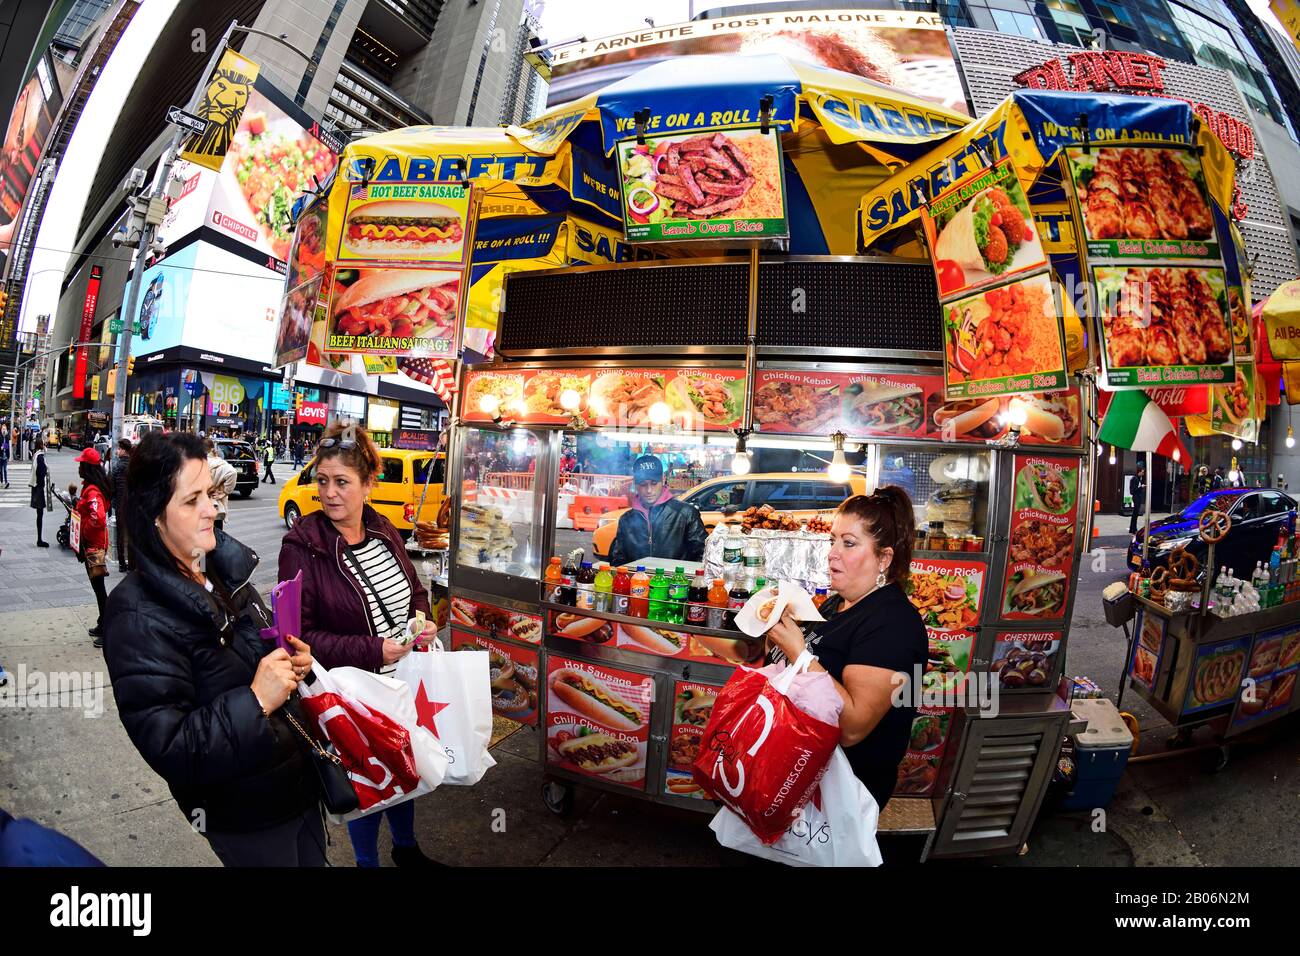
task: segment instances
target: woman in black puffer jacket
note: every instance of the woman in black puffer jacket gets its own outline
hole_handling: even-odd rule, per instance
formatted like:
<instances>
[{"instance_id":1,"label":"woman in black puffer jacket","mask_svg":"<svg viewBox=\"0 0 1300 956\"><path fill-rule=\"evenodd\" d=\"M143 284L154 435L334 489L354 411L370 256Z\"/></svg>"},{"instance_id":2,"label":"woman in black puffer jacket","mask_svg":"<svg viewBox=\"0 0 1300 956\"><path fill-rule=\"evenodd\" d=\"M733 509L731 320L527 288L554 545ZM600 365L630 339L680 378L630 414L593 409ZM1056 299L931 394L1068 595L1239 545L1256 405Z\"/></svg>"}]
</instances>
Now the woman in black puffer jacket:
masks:
<instances>
[{"instance_id":1,"label":"woman in black puffer jacket","mask_svg":"<svg viewBox=\"0 0 1300 956\"><path fill-rule=\"evenodd\" d=\"M165 780L182 811L226 865L326 866L324 829L319 800L319 784L305 744L284 715L288 710L304 729L308 724L294 703L295 689L312 666L309 648L292 637L294 656L261 640L259 630L271 621L250 581L258 556L234 539L213 529L216 508L210 497L212 482L202 441L191 435L150 433L135 450L129 466L125 512L136 567L111 594L104 618L105 652L119 714L127 733L147 762Z\"/></svg>"}]
</instances>

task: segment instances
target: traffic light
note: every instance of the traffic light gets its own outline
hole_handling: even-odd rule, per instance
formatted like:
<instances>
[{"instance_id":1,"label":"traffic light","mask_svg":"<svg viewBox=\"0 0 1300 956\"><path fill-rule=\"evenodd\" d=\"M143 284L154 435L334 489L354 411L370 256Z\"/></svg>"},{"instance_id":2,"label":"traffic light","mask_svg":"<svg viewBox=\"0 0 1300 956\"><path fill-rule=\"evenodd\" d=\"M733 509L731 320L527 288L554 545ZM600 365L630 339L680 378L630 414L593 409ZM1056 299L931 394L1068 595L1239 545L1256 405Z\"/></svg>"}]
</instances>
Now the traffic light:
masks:
<instances>
[{"instance_id":1,"label":"traffic light","mask_svg":"<svg viewBox=\"0 0 1300 956\"><path fill-rule=\"evenodd\" d=\"M301 411L303 404L303 396L301 392L295 391L294 394L294 408L296 413Z\"/></svg>"},{"instance_id":2,"label":"traffic light","mask_svg":"<svg viewBox=\"0 0 1300 956\"><path fill-rule=\"evenodd\" d=\"M133 375L135 359L134 355L127 358L126 376L129 377Z\"/></svg>"}]
</instances>

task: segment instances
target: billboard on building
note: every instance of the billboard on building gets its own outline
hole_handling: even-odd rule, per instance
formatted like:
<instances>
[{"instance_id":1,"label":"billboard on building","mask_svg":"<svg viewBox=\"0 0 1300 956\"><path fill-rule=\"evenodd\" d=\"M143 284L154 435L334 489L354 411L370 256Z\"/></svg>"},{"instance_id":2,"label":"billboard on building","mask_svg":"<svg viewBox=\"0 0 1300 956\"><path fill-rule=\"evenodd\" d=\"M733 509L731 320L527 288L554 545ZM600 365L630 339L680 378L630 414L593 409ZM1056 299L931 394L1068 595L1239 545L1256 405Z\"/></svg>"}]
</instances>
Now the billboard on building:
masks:
<instances>
[{"instance_id":1,"label":"billboard on building","mask_svg":"<svg viewBox=\"0 0 1300 956\"><path fill-rule=\"evenodd\" d=\"M571 42L552 48L548 108L585 96L647 66L669 58L696 55L742 55L777 54L816 66L843 71L963 113L968 112L966 97L941 16L932 13L882 10L824 10L780 11L648 27L613 36Z\"/></svg>"},{"instance_id":2,"label":"billboard on building","mask_svg":"<svg viewBox=\"0 0 1300 956\"><path fill-rule=\"evenodd\" d=\"M10 242L14 239L23 203L38 168L45 143L62 100L58 83L46 57L41 57L33 74L21 89L9 118L0 152L0 271L4 266Z\"/></svg>"}]
</instances>

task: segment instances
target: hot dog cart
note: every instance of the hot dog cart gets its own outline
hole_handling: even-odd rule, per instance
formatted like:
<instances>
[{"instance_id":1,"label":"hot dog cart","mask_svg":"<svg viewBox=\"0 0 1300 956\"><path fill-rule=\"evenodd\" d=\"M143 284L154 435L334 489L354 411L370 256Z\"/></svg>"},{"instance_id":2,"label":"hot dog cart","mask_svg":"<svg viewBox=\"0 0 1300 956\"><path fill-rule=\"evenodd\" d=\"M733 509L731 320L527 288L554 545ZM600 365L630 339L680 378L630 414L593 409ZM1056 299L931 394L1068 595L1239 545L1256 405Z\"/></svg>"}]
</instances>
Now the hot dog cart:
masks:
<instances>
[{"instance_id":1,"label":"hot dog cart","mask_svg":"<svg viewBox=\"0 0 1300 956\"><path fill-rule=\"evenodd\" d=\"M397 306L425 324L427 305L458 297L457 374L449 455L451 645L490 651L496 713L536 728L548 806L563 813L577 784L706 811L713 805L688 774L712 697L738 664L759 658L761 645L736 633L560 604L542 583L549 560L582 549L584 561L604 560L613 525L627 507L632 459L652 453L663 463L667 486L716 526L765 508L790 518L760 531L767 566L781 568L778 552L803 554L802 570L777 572L812 587L824 570L825 535L791 516L829 515L848 495L895 483L910 493L920 530L907 589L930 631L929 663L913 680L924 696L882 829L927 832L929 857L1015 852L1026 841L1072 718L1063 675L1081 553L1091 529L1099 344L1090 333L1088 302L1052 290L1083 281L1080 208L1061 156L1092 129L1195 139L1200 129L1185 103L1020 92L980 120L832 71L808 71L774 56L726 57L662 63L507 131L401 131L350 144L331 198L330 246L353 229L349 204L422 193L429 178L472 187L464 262L438 277L404 277L386 288L423 287ZM315 324L331 328L324 347L369 348L377 322L367 302L345 310L349 334L334 336L335 301L322 291ZM697 562L633 559L632 563L694 572ZM714 537L699 562L713 576ZM440 230L455 218L440 206Z\"/></svg>"},{"instance_id":2,"label":"hot dog cart","mask_svg":"<svg viewBox=\"0 0 1300 956\"><path fill-rule=\"evenodd\" d=\"M945 403L938 306L929 263L886 257L796 257L765 253L751 257L542 271L508 277L496 363L466 372L452 452L451 487L464 495L451 533L452 645L486 646L536 674L536 709L513 715L537 727L549 804L563 811L575 784L639 795L652 801L709 811L715 806L689 776L711 697L738 664L758 658L761 646L737 631L692 627L576 608L546 600L541 577L549 559L581 546L588 562L596 556L599 523L583 511L595 497L566 493L558 456L575 439L581 460L607 456L592 467L629 474L631 457L649 452L670 463L686 457L701 479L702 498L684 492L711 524L759 504L829 516L848 493L896 483L910 492L923 538L913 554L911 588L930 632L930 662L917 679L934 700L920 709L890 811L894 828L923 831L948 823L957 841L977 839L980 852L1018 848L1037 810L1071 711L1056 691L1063 668L1079 550L1086 534L1090 389L1085 381L1052 396L995 399L987 413L945 424L986 402ZM632 717L615 728L557 696L556 680L576 680L575 671ZM565 758L560 746L585 730L633 762L597 773ZM658 336L630 347L607 317L608 301L659 302L640 311L640 323ZM465 478L476 462L496 460L503 444L511 457L511 489ZM1008 424L1011 401L1028 401L1047 416L1053 440ZM775 306L803 288L818 322L793 328ZM854 463L852 478L838 485L824 478L838 430ZM711 301L716 316L705 346L678 303ZM951 781L962 774L999 777L984 794L975 781L955 816L949 809ZM1028 570L1054 566L1042 607L1020 600ZM827 536L798 531L754 534L819 540L821 560L802 582L825 587ZM731 474L737 435L747 419L754 477ZM707 419L691 400L707 382L724 389L724 410ZM998 683L1000 713L983 716L973 687ZM842 296L844 288L893 290L878 306ZM627 563L682 566L689 576L699 562L633 560ZM647 629L672 641L653 647L633 636ZM964 675L972 675L970 701L955 695ZM668 420L652 421L657 403L668 409Z\"/></svg>"}]
</instances>

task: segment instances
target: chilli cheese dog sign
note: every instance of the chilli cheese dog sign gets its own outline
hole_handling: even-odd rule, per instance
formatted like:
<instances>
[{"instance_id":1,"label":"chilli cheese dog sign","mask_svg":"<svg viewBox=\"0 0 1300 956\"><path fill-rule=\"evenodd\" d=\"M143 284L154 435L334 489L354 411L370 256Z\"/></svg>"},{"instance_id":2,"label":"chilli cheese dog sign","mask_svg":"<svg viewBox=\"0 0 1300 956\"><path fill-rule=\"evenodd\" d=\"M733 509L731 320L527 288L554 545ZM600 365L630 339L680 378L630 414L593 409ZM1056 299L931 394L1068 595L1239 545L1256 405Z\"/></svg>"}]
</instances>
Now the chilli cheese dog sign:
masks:
<instances>
[{"instance_id":1,"label":"chilli cheese dog sign","mask_svg":"<svg viewBox=\"0 0 1300 956\"><path fill-rule=\"evenodd\" d=\"M608 783L644 790L651 703L653 695L653 678L643 674L614 669L560 657L549 659L547 675L547 763L562 769L596 778Z\"/></svg>"}]
</instances>

